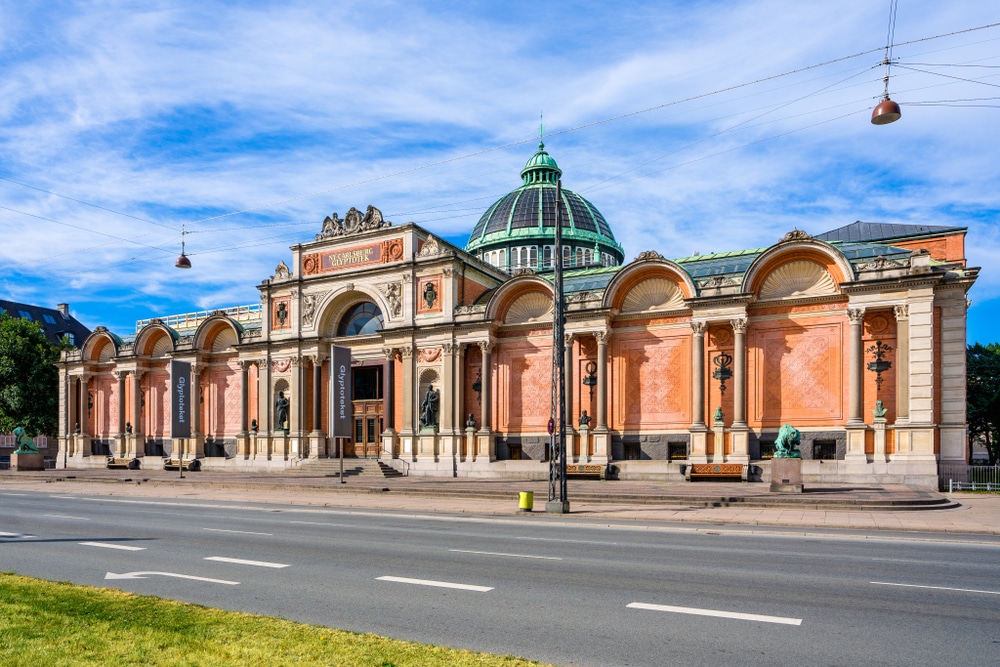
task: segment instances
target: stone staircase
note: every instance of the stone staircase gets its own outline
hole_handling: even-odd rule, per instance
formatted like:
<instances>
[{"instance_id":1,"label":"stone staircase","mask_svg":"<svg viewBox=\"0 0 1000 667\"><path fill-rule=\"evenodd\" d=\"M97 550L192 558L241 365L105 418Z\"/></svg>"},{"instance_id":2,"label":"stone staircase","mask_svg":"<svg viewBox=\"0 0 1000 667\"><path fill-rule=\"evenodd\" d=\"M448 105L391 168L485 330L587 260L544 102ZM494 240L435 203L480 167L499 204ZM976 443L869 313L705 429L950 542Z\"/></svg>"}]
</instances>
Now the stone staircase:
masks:
<instances>
[{"instance_id":1,"label":"stone staircase","mask_svg":"<svg viewBox=\"0 0 1000 667\"><path fill-rule=\"evenodd\" d=\"M380 460L359 458L345 458L343 464L344 477L387 478L403 477L401 473ZM324 459L305 460L295 470L296 474L304 474L331 477L340 477L340 459L328 458Z\"/></svg>"}]
</instances>

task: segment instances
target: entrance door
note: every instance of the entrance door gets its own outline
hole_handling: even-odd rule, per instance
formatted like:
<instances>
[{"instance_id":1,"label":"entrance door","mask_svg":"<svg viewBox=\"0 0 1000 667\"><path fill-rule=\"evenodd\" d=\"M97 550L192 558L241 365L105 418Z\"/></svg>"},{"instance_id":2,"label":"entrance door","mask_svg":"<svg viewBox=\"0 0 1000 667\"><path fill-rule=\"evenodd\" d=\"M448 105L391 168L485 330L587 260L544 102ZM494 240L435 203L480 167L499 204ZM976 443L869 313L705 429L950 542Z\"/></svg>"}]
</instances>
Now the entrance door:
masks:
<instances>
[{"instance_id":1,"label":"entrance door","mask_svg":"<svg viewBox=\"0 0 1000 667\"><path fill-rule=\"evenodd\" d=\"M382 366L364 367L353 367L354 393L353 407L354 425L354 440L345 450L345 455L370 458L377 458L380 450L380 437L383 430L383 415Z\"/></svg>"}]
</instances>

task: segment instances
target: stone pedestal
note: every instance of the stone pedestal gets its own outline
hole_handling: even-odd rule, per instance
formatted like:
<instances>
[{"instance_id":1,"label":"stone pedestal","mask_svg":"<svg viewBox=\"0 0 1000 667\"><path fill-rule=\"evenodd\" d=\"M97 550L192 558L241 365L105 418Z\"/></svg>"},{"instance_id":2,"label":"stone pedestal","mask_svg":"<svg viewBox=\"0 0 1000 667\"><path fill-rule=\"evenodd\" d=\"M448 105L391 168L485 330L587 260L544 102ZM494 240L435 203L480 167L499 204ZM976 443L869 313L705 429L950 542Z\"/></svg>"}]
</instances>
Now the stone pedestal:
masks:
<instances>
[{"instance_id":1,"label":"stone pedestal","mask_svg":"<svg viewBox=\"0 0 1000 667\"><path fill-rule=\"evenodd\" d=\"M32 471L39 471L44 469L44 456L40 453L19 453L15 451L10 455L11 465L11 470Z\"/></svg>"},{"instance_id":2,"label":"stone pedestal","mask_svg":"<svg viewBox=\"0 0 1000 667\"><path fill-rule=\"evenodd\" d=\"M803 493L801 469L802 460L798 458L773 458L771 462L771 477L770 492L779 493Z\"/></svg>"}]
</instances>

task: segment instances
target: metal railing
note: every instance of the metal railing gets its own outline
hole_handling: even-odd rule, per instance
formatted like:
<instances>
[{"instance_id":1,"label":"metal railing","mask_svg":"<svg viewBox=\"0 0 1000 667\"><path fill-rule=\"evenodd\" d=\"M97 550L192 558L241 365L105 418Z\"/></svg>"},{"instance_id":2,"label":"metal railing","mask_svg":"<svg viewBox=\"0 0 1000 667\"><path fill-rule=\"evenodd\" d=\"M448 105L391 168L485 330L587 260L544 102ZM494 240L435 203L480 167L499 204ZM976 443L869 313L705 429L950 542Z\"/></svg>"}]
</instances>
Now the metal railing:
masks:
<instances>
[{"instance_id":1,"label":"metal railing","mask_svg":"<svg viewBox=\"0 0 1000 667\"><path fill-rule=\"evenodd\" d=\"M1000 493L1000 466L979 466L960 464L940 464L938 473L940 490L949 492L958 491L983 491Z\"/></svg>"}]
</instances>

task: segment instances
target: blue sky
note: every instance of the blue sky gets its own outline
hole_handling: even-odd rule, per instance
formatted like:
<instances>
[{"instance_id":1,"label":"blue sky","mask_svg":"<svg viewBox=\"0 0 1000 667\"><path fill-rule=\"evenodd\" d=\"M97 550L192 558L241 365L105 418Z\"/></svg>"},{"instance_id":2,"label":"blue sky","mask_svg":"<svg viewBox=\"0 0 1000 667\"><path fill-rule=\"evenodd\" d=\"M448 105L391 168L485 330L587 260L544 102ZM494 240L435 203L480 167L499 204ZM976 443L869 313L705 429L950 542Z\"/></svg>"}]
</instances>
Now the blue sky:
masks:
<instances>
[{"instance_id":1,"label":"blue sky","mask_svg":"<svg viewBox=\"0 0 1000 667\"><path fill-rule=\"evenodd\" d=\"M650 248L670 257L771 245L793 227L817 234L856 221L968 226L967 258L984 269L970 294L969 341L999 341L1000 267L1000 27L968 30L1000 21L1000 10L979 0L898 2L890 95L902 105L903 119L889 126L871 126L869 113L881 94L889 3L864 0L685 2L212 2L0 2L0 297L48 306L65 301L83 323L130 334L137 319L260 302L256 287L296 243L311 240L328 214L374 205L393 223L415 222L460 245L488 205L521 183L517 174L536 146L540 113L544 112L545 146L563 169L563 184L591 200L610 222L629 259ZM176 270L183 224L192 271Z\"/></svg>"}]
</instances>

